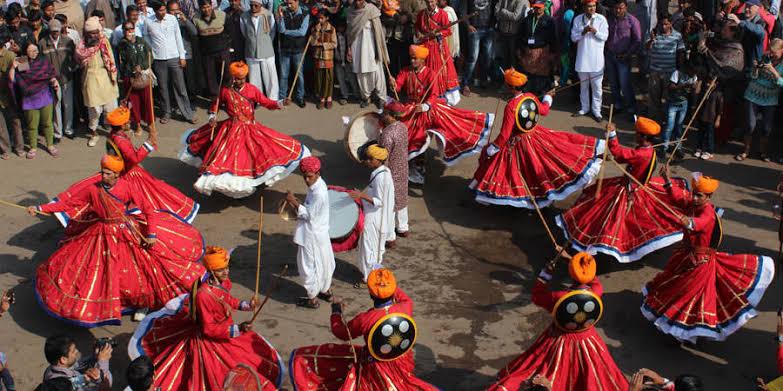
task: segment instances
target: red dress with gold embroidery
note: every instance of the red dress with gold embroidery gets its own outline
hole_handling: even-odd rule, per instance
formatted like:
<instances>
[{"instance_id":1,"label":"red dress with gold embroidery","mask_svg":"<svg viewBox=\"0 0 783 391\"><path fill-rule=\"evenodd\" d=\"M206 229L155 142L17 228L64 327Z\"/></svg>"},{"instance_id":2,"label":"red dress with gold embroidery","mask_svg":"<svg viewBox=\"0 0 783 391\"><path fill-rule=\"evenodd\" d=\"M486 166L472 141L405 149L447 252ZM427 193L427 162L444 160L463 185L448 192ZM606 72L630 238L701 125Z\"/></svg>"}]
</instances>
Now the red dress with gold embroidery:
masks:
<instances>
[{"instance_id":1,"label":"red dress with gold embroidery","mask_svg":"<svg viewBox=\"0 0 783 391\"><path fill-rule=\"evenodd\" d=\"M518 390L525 381L537 375L542 375L552 382L552 391L570 391L574 390L593 391L597 390L610 391L628 391L628 384L626 378L617 366L602 339L592 326L581 332L562 332L552 323L524 353L503 368L498 375L498 381L489 387L487 391L503 391ZM551 313L559 299L570 292L570 290L548 291L548 277L543 272L537 280L532 291L532 299L535 304ZM575 287L574 289L588 289L600 297L604 288L596 277L588 286Z\"/></svg>"},{"instance_id":2,"label":"red dress with gold embroidery","mask_svg":"<svg viewBox=\"0 0 783 391\"><path fill-rule=\"evenodd\" d=\"M196 229L169 213L155 211L132 184L122 178L109 190L100 183L85 186L66 200L43 205L40 210L51 213L72 210L84 211L79 216L89 216L91 220L81 220L71 228L55 253L37 268L35 286L37 300L50 315L81 326L90 327L119 323L123 309L160 308L169 300L188 290L192 283L202 277L206 271L199 261L203 254L204 240ZM156 236L158 242L150 248L143 245L142 239ZM141 214L128 215L130 204L140 207Z\"/></svg>"},{"instance_id":3,"label":"red dress with gold embroidery","mask_svg":"<svg viewBox=\"0 0 783 391\"><path fill-rule=\"evenodd\" d=\"M309 346L295 349L292 353L289 365L291 381L296 391L343 391L376 390L421 391L439 390L436 388L413 375L414 367L413 349L394 361L376 361L369 353L365 347L346 344L325 344L316 346ZM336 338L350 342L354 338L362 336L366 344L369 333L377 321L389 313L404 313L412 316L413 302L402 290L398 288L389 304L383 307L371 309L358 315L346 324L341 314L335 312L331 317L331 329ZM354 362L354 351L356 356L358 362Z\"/></svg>"},{"instance_id":4,"label":"red dress with gold embroidery","mask_svg":"<svg viewBox=\"0 0 783 391\"><path fill-rule=\"evenodd\" d=\"M653 322L659 330L678 339L694 342L700 337L719 341L724 340L757 314L755 309L774 276L774 262L770 257L746 254L732 254L716 251L722 240L722 229L719 214L711 203L699 207L695 206L689 193L670 192L671 199L676 206L683 209L692 222L691 227L685 230L683 241L674 251L664 270L642 288L644 297L641 310L647 319Z\"/></svg>"},{"instance_id":5,"label":"red dress with gold embroidery","mask_svg":"<svg viewBox=\"0 0 783 391\"><path fill-rule=\"evenodd\" d=\"M449 25L448 15L443 9L437 8L433 13L425 9L421 10L417 16L414 27L417 34L425 35L430 32L438 31L442 34L440 38L430 38L418 43L429 50L429 54L425 60L425 64L435 75L437 80L432 89L436 97L441 97L446 98L451 105L455 105L460 101L459 88L459 79L452 59L450 53L450 49L446 38L451 35L451 28L444 28Z\"/></svg>"},{"instance_id":6,"label":"red dress with gold embroidery","mask_svg":"<svg viewBox=\"0 0 783 391\"><path fill-rule=\"evenodd\" d=\"M228 279L218 286L204 282L196 288L194 295L183 295L172 300L161 310L150 314L140 323L129 343L129 354L132 360L141 355L148 355L156 366L154 384L164 390L181 391L201 390L206 391L222 391L224 379L231 369L242 363L250 367L258 374L264 391L274 391L280 386L284 367L280 356L269 342L254 331L240 332L232 317L232 310L251 311L248 303L237 299L230 294L232 284Z\"/></svg>"},{"instance_id":7,"label":"red dress with gold embroidery","mask_svg":"<svg viewBox=\"0 0 783 391\"><path fill-rule=\"evenodd\" d=\"M293 138L266 127L255 120L255 107L260 105L270 110L280 109L278 102L268 99L253 85L246 82L240 90L224 87L220 91L220 103L224 105L229 118L218 123L214 129L208 124L185 134L185 148L180 152L179 159L187 163L199 167L200 176L194 185L195 190L207 195L217 191L234 198L242 198L251 195L259 185L271 185L287 176L298 167L299 161L310 154L309 150L298 141ZM218 108L214 104L211 111L216 113Z\"/></svg>"},{"instance_id":8,"label":"red dress with gold embroidery","mask_svg":"<svg viewBox=\"0 0 783 391\"><path fill-rule=\"evenodd\" d=\"M408 141L409 160L425 152L430 144L430 135L436 135L443 147L443 160L449 165L456 163L460 158L479 153L487 142L494 118L494 114L456 108L446 104L444 100L439 98L433 89L427 90L434 76L431 68L425 65L417 72L412 67L407 67L400 71L396 78L397 92L404 92L407 97L406 114L402 116L401 120L408 128ZM427 111L418 113L414 111L420 102L428 107Z\"/></svg>"},{"instance_id":9,"label":"red dress with gold embroidery","mask_svg":"<svg viewBox=\"0 0 783 391\"><path fill-rule=\"evenodd\" d=\"M531 94L523 93L512 98L505 107L502 127L499 136L482 153L479 166L469 187L475 192L477 201L484 204L507 205L523 208L534 209L531 196L525 189L525 183L539 207L545 207L558 200L562 200L587 185L599 172L604 145L604 141L595 138L574 133L552 130L536 124L530 131L522 132L516 126L516 107L521 100L527 97L534 99L538 109L538 117L548 114L550 103L543 103Z\"/></svg>"},{"instance_id":10,"label":"red dress with gold embroidery","mask_svg":"<svg viewBox=\"0 0 783 391\"><path fill-rule=\"evenodd\" d=\"M656 250L666 247L682 240L682 231L678 215L685 212L675 207L664 185L664 180L659 177L652 177L656 166L656 155L652 147L627 148L619 144L615 136L609 139L609 147L616 162L627 164L629 174L645 185L643 189L633 180L624 176L610 178L603 182L601 193L597 195L597 184L587 187L574 205L561 215L556 216L557 225L562 229L574 248L594 254L600 252L613 256L620 262L633 262ZM687 182L678 178L674 183L674 191L687 193ZM678 214L671 213L668 209L674 209Z\"/></svg>"},{"instance_id":11,"label":"red dress with gold embroidery","mask_svg":"<svg viewBox=\"0 0 783 391\"><path fill-rule=\"evenodd\" d=\"M156 178L139 165L156 148L147 141L137 149L124 130L113 130L109 136L107 143L107 153L120 156L123 160L126 167L120 176L132 185L149 204L155 210L163 210L173 213L186 222L191 224L199 211L199 204L162 180ZM98 173L82 180L71 186L65 191L57 195L54 201L63 201L77 193L85 187L94 185L101 181L101 175ZM60 222L67 227L73 217L80 221L86 216L78 216L78 210L59 212L55 214ZM138 209L134 207L130 209Z\"/></svg>"}]
</instances>

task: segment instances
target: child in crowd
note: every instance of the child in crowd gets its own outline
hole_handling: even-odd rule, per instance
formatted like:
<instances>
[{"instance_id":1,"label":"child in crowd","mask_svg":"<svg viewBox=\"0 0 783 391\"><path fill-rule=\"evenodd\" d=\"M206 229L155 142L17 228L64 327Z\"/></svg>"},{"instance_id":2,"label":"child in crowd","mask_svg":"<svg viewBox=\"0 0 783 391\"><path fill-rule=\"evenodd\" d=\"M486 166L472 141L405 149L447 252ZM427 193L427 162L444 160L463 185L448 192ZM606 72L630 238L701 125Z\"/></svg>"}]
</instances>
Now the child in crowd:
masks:
<instances>
[{"instance_id":1,"label":"child in crowd","mask_svg":"<svg viewBox=\"0 0 783 391\"><path fill-rule=\"evenodd\" d=\"M695 68L689 62L685 62L683 66L681 66L673 72L670 78L668 86L667 109L667 122L663 137L665 152L670 152L682 134L682 126L686 115L688 111L688 103L694 90L695 85L698 79ZM682 151L678 149L676 158L683 158Z\"/></svg>"},{"instance_id":2,"label":"child in crowd","mask_svg":"<svg viewBox=\"0 0 783 391\"><path fill-rule=\"evenodd\" d=\"M316 108L320 110L325 106L328 110L332 105L332 96L334 81L334 65L335 49L337 45L337 38L335 28L330 24L327 12L319 12L317 17L319 22L314 26L311 38L311 45L313 48L313 53L315 72L315 88L316 96L320 98Z\"/></svg>"},{"instance_id":3,"label":"child in crowd","mask_svg":"<svg viewBox=\"0 0 783 391\"><path fill-rule=\"evenodd\" d=\"M700 132L698 140L697 149L694 155L697 158L708 160L712 159L715 147L715 139L714 137L715 129L720 126L721 118L721 114L723 110L723 93L717 82L712 91L705 101L699 115L699 128ZM700 93L697 99L700 102L708 87L702 79L701 84Z\"/></svg>"}]
</instances>

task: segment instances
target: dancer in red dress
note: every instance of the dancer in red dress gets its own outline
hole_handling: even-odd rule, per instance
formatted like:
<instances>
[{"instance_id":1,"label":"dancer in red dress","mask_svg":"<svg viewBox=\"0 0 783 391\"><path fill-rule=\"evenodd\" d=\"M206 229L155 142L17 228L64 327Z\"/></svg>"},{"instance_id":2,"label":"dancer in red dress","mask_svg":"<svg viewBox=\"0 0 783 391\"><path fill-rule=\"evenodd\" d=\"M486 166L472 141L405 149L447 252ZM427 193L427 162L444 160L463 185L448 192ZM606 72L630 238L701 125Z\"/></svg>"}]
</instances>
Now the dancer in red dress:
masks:
<instances>
[{"instance_id":1,"label":"dancer in red dress","mask_svg":"<svg viewBox=\"0 0 783 391\"><path fill-rule=\"evenodd\" d=\"M120 107L106 115L106 120L111 126L111 132L106 144L107 153L118 156L123 159L125 168L121 175L122 179L130 183L142 197L146 199L153 210L165 210L175 214L188 223L192 223L199 211L199 204L170 185L156 178L139 165L157 146L157 141L154 135L150 134L150 139L139 148L135 148L126 131L129 127L130 111L127 107ZM101 174L97 173L76 183L57 196L53 201L64 201L86 187L93 186L101 181ZM63 226L67 226L72 218L82 219L86 216L78 216L78 210L59 212L55 214ZM134 212L139 210L133 207Z\"/></svg>"},{"instance_id":2,"label":"dancer in red dress","mask_svg":"<svg viewBox=\"0 0 783 391\"><path fill-rule=\"evenodd\" d=\"M504 75L506 83L514 90L515 95L506 106L500 135L482 153L479 166L469 187L476 193L476 201L483 204L508 205L521 208L534 209L526 185L539 207L545 207L558 200L562 200L587 185L599 171L605 141L591 137L548 129L537 124L541 116L548 114L552 101L551 95L546 95L541 103L533 94L520 92L528 77L510 68Z\"/></svg>"},{"instance_id":3,"label":"dancer in red dress","mask_svg":"<svg viewBox=\"0 0 783 391\"><path fill-rule=\"evenodd\" d=\"M770 257L745 254L731 254L717 251L722 239L721 211L716 209L711 202L711 196L718 187L718 181L694 172L693 194L670 191L670 197L677 206L685 210L686 214L681 219L681 225L684 231L684 240L674 251L663 272L659 273L641 290L644 296L641 311L658 329L680 341L695 342L700 337L721 342L758 314L755 309L774 276L774 262ZM667 169L661 170L669 188Z\"/></svg>"},{"instance_id":4,"label":"dancer in red dress","mask_svg":"<svg viewBox=\"0 0 783 391\"><path fill-rule=\"evenodd\" d=\"M387 269L377 269L369 274L367 285L374 304L372 308L358 315L346 324L342 314L343 304L340 299L335 299L332 304L331 329L334 335L349 344L328 344L298 348L292 352L289 364L289 372L294 389L298 391L348 391L371 390L426 391L439 389L414 376L413 342L408 340L405 332L409 332L416 327L410 324L413 307L412 301L397 285L393 273ZM357 346L350 344L353 338L363 337L366 343L376 331L388 338L388 343L395 346L385 345L377 352L366 346ZM397 326L383 322L394 314L401 315L406 320ZM386 351L386 346L391 352L398 351L397 357L387 361L379 359L378 355Z\"/></svg>"},{"instance_id":5,"label":"dancer in red dress","mask_svg":"<svg viewBox=\"0 0 783 391\"><path fill-rule=\"evenodd\" d=\"M532 291L532 302L553 314L553 322L524 353L502 369L498 375L498 381L489 387L488 391L501 391L520 390L521 385L537 376L542 376L551 381L551 391L583 390L626 391L628 387L627 380L615 363L600 335L595 331L594 324L600 319L603 309L601 299L603 288L595 274L596 268L595 261L592 256L586 253L577 253L570 261L569 272L576 283L568 290L549 291L548 286L555 264L551 263L540 273Z\"/></svg>"},{"instance_id":6,"label":"dancer in red dress","mask_svg":"<svg viewBox=\"0 0 783 391\"><path fill-rule=\"evenodd\" d=\"M281 358L271 344L252 330L252 324L248 322L234 323L231 311L253 311L258 305L255 297L250 302L238 300L230 294L232 284L228 277L230 253L219 247L208 247L204 262L209 274L205 281L194 284L191 293L173 299L161 310L150 314L140 323L129 343L129 356L133 359L142 355L148 355L156 366L154 386L165 390L180 391L200 390L211 391L221 391L224 379L231 369L240 364L247 365L259 375L264 391L278 390L284 369Z\"/></svg>"},{"instance_id":7,"label":"dancer in red dress","mask_svg":"<svg viewBox=\"0 0 783 391\"><path fill-rule=\"evenodd\" d=\"M432 55L426 57L426 65L433 73L437 81L432 88L434 95L445 99L449 105L454 106L460 102L459 79L450 53L450 49L446 38L451 35L450 23L446 12L438 6L438 0L426 0L427 7L419 12L414 25L417 42L429 50Z\"/></svg>"},{"instance_id":8,"label":"dancer in red dress","mask_svg":"<svg viewBox=\"0 0 783 391\"><path fill-rule=\"evenodd\" d=\"M274 101L267 98L254 86L245 82L249 67L243 62L233 62L229 68L233 77L233 84L231 88L223 87L217 100L211 108L209 123L196 130L185 134L185 147L180 153L179 157L183 162L199 167L200 176L194 185L195 190L209 196L214 190L234 198L243 198L252 194L259 185L269 186L286 177L297 168L300 160L310 154L309 150L298 141L258 123L253 115L257 104L271 110L276 110L282 107L283 101ZM229 118L216 123L215 115L219 109L218 102L224 105Z\"/></svg>"},{"instance_id":9,"label":"dancer in red dress","mask_svg":"<svg viewBox=\"0 0 783 391\"><path fill-rule=\"evenodd\" d=\"M443 147L443 159L447 165L451 165L464 157L479 153L487 143L494 118L494 114L455 108L446 104L431 87L434 74L432 68L425 65L425 59L436 55L423 46L411 45L409 50L411 58L411 66L402 69L395 79L390 79L391 87L399 92L405 92L408 102L401 105L392 103L395 107L394 111L402 111L400 120L408 127L408 142L409 160L423 154L429 146L431 135L437 136ZM411 165L409 180L414 183L424 184L423 158Z\"/></svg>"},{"instance_id":10,"label":"dancer in red dress","mask_svg":"<svg viewBox=\"0 0 783 391\"><path fill-rule=\"evenodd\" d=\"M675 207L664 186L664 178L652 176L656 167L656 154L652 145L654 138L662 131L659 124L647 118L639 117L636 124L638 146L634 148L621 146L617 138L614 124L609 124L609 148L616 162L627 164L627 170L637 181L623 175L605 180L599 195L597 191L597 184L587 187L573 206L561 215L556 216L556 221L575 249L593 254L600 252L610 255L623 263L636 261L648 254L682 240L682 231L678 218L685 212ZM672 191L687 193L687 182L679 178ZM644 188L639 187L638 183L644 184Z\"/></svg>"},{"instance_id":11,"label":"dancer in red dress","mask_svg":"<svg viewBox=\"0 0 783 391\"><path fill-rule=\"evenodd\" d=\"M172 214L165 211L154 211L139 191L129 182L119 177L124 169L123 161L116 156L106 155L101 162L102 181L85 187L67 200L29 208L31 214L37 211L51 213L69 210L85 210L79 216L90 216L90 220L79 220L78 229L71 229L54 254L36 269L35 292L40 305L52 316L85 327L92 327L110 324L120 324L121 312L125 309L160 308L169 300L184 292L204 274L205 270L198 260L203 256L203 239L198 231ZM132 203L140 208L141 214L128 215L128 203Z\"/></svg>"}]
</instances>

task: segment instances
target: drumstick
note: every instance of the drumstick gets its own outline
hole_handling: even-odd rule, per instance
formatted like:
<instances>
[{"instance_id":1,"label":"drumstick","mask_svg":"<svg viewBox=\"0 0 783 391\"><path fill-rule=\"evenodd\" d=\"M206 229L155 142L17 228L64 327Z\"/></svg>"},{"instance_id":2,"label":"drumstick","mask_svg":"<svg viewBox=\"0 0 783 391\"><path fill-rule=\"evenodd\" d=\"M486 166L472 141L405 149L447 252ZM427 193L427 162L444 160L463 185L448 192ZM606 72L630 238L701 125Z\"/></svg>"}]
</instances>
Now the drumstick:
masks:
<instances>
[{"instance_id":1,"label":"drumstick","mask_svg":"<svg viewBox=\"0 0 783 391\"><path fill-rule=\"evenodd\" d=\"M609 119L607 124L604 149L603 155L602 164L599 170L599 180L597 186L596 193L596 197L600 196L601 189L604 176L606 161L609 148L608 146L609 142L609 134L608 129L612 122L614 105L611 103L610 108Z\"/></svg>"}]
</instances>

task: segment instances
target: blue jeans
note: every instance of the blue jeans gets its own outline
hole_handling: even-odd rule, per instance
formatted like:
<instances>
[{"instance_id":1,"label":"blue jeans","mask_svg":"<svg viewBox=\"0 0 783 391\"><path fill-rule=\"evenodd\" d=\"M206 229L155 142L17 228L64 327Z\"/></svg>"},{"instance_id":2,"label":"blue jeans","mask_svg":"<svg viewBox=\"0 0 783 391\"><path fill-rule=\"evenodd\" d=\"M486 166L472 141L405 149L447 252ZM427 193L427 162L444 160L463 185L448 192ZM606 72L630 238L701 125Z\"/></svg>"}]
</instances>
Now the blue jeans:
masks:
<instances>
[{"instance_id":1,"label":"blue jeans","mask_svg":"<svg viewBox=\"0 0 783 391\"><path fill-rule=\"evenodd\" d=\"M283 52L280 56L280 97L283 99L288 96L289 78L291 68L296 69L298 66L302 58L302 53L287 53ZM297 78L296 91L294 98L295 101L303 101L304 97L304 87L303 72L301 69Z\"/></svg>"},{"instance_id":2,"label":"blue jeans","mask_svg":"<svg viewBox=\"0 0 783 391\"><path fill-rule=\"evenodd\" d=\"M675 142L682 135L682 127L688 108L688 104L687 100L682 102L669 102L667 108L667 121L666 128L663 135L663 139L665 147L668 148L670 140L675 139Z\"/></svg>"},{"instance_id":3,"label":"blue jeans","mask_svg":"<svg viewBox=\"0 0 783 391\"><path fill-rule=\"evenodd\" d=\"M605 56L607 69L612 92L613 102L616 109L626 109L631 113L636 113L635 96L631 79L631 64L627 62L616 60L613 54L607 52Z\"/></svg>"},{"instance_id":4,"label":"blue jeans","mask_svg":"<svg viewBox=\"0 0 783 391\"><path fill-rule=\"evenodd\" d=\"M463 86L470 86L477 61L481 59L481 69L484 73L483 77L479 79L483 81L488 77L496 73L492 68L493 55L494 31L491 29L480 29L473 33L468 33L468 44L467 58L464 71L463 80ZM481 53L479 58L479 48Z\"/></svg>"}]
</instances>

